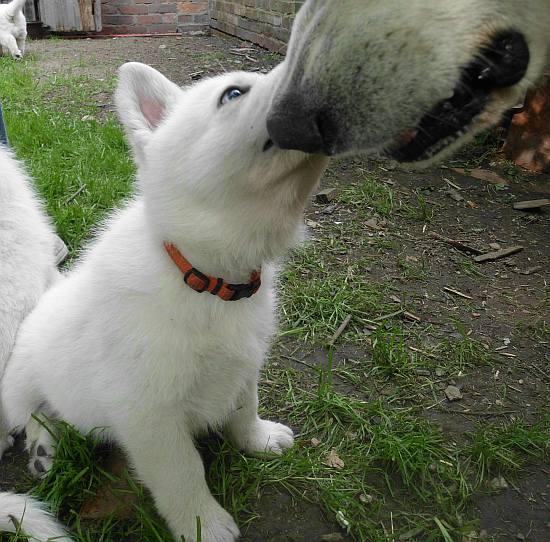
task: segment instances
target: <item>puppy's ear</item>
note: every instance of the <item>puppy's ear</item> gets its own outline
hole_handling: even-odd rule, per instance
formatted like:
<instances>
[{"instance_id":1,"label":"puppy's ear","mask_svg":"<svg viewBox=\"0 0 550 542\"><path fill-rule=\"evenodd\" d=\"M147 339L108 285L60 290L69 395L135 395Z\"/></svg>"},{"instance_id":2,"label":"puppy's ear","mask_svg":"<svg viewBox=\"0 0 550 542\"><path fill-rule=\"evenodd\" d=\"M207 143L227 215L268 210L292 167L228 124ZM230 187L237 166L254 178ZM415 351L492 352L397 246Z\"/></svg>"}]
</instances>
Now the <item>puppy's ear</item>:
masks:
<instances>
[{"instance_id":1,"label":"puppy's ear","mask_svg":"<svg viewBox=\"0 0 550 542\"><path fill-rule=\"evenodd\" d=\"M130 140L137 162L141 161L143 157L143 151L154 131L162 122L182 94L182 90L156 70L144 64L131 62L124 64L119 70L119 78L115 96L115 102L119 117Z\"/></svg>"}]
</instances>

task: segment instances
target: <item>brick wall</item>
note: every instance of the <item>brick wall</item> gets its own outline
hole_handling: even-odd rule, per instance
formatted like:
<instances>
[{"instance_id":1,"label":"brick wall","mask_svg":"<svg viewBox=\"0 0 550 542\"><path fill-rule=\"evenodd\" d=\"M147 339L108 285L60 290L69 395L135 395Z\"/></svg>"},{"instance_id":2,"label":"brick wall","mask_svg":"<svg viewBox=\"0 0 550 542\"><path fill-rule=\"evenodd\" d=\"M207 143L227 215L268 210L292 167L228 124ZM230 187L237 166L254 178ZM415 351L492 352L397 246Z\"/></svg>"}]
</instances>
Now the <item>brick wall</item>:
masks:
<instances>
[{"instance_id":1,"label":"brick wall","mask_svg":"<svg viewBox=\"0 0 550 542\"><path fill-rule=\"evenodd\" d=\"M157 33L205 31L210 27L241 38L277 52L284 52L294 17L304 0L101 0L102 10L103 33L112 34L141 33Z\"/></svg>"},{"instance_id":2,"label":"brick wall","mask_svg":"<svg viewBox=\"0 0 550 542\"><path fill-rule=\"evenodd\" d=\"M111 34L144 33L162 33L203 31L209 28L208 0L102 0L102 11L103 33Z\"/></svg>"},{"instance_id":3,"label":"brick wall","mask_svg":"<svg viewBox=\"0 0 550 542\"><path fill-rule=\"evenodd\" d=\"M304 0L209 0L210 14L210 27L258 44L268 49L279 52L284 52L294 17Z\"/></svg>"}]
</instances>

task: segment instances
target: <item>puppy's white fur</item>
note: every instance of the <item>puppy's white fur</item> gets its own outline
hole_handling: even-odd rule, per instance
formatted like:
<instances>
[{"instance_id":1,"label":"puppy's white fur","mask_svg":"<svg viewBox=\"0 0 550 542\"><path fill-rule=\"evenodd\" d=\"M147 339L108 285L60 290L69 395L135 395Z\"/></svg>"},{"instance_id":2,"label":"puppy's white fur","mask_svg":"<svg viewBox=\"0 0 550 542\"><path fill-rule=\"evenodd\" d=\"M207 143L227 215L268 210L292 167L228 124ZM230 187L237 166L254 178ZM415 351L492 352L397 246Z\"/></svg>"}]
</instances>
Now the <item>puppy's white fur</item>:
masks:
<instances>
[{"instance_id":1,"label":"puppy's white fur","mask_svg":"<svg viewBox=\"0 0 550 542\"><path fill-rule=\"evenodd\" d=\"M25 52L25 46L27 34L26 19L23 13L23 8L26 0L13 0L10 4L0 4L0 49L4 49L8 51L14 59L21 59Z\"/></svg>"},{"instance_id":2,"label":"puppy's white fur","mask_svg":"<svg viewBox=\"0 0 550 542\"><path fill-rule=\"evenodd\" d=\"M219 428L244 451L280 453L294 442L289 427L258 418L257 378L274 328L273 262L298 238L304 207L327 162L324 158L274 148L263 150L267 140L266 113L281 71L277 69L267 75L243 73L227 74L182 90L151 68L136 63L122 66L116 100L119 114L129 136L138 166L139 195L111 219L78 266L43 296L36 308L23 324L1 385L0 395L8 429L23 429L33 412L45 404L49 411L84 431L106 426L109 436L125 447L140 479L145 483L176 538L194 542L197 516L201 518L203 542L232 542L239 534L234 520L211 496L204 478L203 464L192 439L210 428ZM248 282L251 271L262 267L262 287L252 298L231 302L191 290L163 248L163 241L173 242L193 265L204 273L235 283ZM236 86L248 91L242 97L221 105L220 98L227 88ZM37 531L29 533L43 541L45 535ZM0 527L8 521L0 512ZM23 529L31 530L23 517Z\"/></svg>"},{"instance_id":3,"label":"puppy's white fur","mask_svg":"<svg viewBox=\"0 0 550 542\"><path fill-rule=\"evenodd\" d=\"M57 276L54 257L54 247L55 239L52 227L41 208L41 204L34 192L23 168L6 148L0 144L0 379L13 348L19 324L34 307L43 293L55 280ZM0 434L0 458L5 447L11 443L11 438Z\"/></svg>"}]
</instances>

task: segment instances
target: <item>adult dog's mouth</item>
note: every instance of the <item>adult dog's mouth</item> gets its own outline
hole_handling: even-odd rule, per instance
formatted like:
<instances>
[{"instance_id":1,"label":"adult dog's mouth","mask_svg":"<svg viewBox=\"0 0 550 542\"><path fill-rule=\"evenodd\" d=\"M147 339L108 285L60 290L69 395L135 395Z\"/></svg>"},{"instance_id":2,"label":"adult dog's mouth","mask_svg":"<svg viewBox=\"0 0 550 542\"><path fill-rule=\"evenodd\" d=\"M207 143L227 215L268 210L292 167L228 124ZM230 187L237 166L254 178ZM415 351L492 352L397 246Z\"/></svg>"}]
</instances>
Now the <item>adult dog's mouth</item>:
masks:
<instances>
[{"instance_id":1,"label":"adult dog's mouth","mask_svg":"<svg viewBox=\"0 0 550 542\"><path fill-rule=\"evenodd\" d=\"M399 138L399 146L388 151L391 157L401 162L415 162L428 159L433 157L467 133L469 126L476 116L483 112L489 100L489 95L484 93L472 94L469 90L457 88L454 95L449 99L441 102L424 116L416 127L408 131Z\"/></svg>"},{"instance_id":2,"label":"adult dog's mouth","mask_svg":"<svg viewBox=\"0 0 550 542\"><path fill-rule=\"evenodd\" d=\"M530 59L529 49L523 35L513 30L497 34L490 43L482 48L477 57L465 68L451 98L441 101L422 117L418 125L398 138L398 143L388 152L391 157L401 162L416 162L432 158L469 132L474 120L484 111L491 100L491 94L499 89L511 87L521 81L526 74Z\"/></svg>"}]
</instances>

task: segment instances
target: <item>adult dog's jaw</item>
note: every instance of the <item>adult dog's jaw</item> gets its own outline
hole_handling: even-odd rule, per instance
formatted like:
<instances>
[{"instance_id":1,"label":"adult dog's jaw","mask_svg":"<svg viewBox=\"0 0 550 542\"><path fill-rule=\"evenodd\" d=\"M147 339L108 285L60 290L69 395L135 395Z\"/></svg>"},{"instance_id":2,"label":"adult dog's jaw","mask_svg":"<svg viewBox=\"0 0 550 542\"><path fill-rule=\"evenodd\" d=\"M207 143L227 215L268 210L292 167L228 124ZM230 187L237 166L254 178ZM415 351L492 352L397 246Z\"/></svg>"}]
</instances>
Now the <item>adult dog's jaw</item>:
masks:
<instances>
[{"instance_id":1,"label":"adult dog's jaw","mask_svg":"<svg viewBox=\"0 0 550 542\"><path fill-rule=\"evenodd\" d=\"M550 56L550 4L545 0L530 0L520 5L514 0L502 0L499 4L499 16L495 17L494 0L465 0L458 3L451 0L429 3L392 0L381 2L358 0L343 0L337 3L326 0L307 0L297 18L284 65L286 72L268 116L268 130L275 144L283 148L335 155L376 152L389 149L393 157L400 161L422 165L439 159L459 147L481 130L499 121L503 112L520 102L528 86L540 76Z\"/></svg>"}]
</instances>

